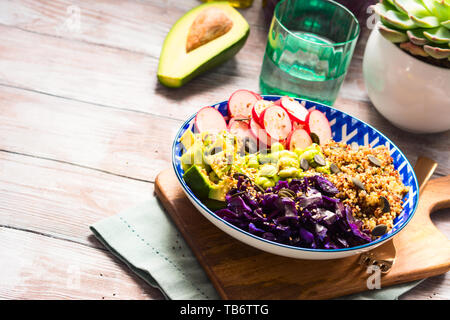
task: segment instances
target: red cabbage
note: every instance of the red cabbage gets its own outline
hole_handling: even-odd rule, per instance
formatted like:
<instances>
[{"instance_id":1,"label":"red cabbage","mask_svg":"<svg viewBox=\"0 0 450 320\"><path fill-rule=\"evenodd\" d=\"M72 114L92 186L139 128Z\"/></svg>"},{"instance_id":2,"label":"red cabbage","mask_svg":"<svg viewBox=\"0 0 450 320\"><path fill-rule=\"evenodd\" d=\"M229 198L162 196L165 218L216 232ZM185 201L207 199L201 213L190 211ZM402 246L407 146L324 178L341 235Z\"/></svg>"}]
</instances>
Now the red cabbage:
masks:
<instances>
[{"instance_id":1,"label":"red cabbage","mask_svg":"<svg viewBox=\"0 0 450 320\"><path fill-rule=\"evenodd\" d=\"M310 248L330 249L345 248L361 245L370 242L371 238L367 230L363 230L361 221L354 218L350 207L343 204L340 199L335 197L338 191L334 184L320 175L289 181L280 181L273 187L263 192L254 187L249 179L242 176L238 177L237 187L231 190L226 196L227 208L215 211L219 217L241 229L261 238L280 243L299 247ZM294 192L286 193L287 189Z\"/></svg>"}]
</instances>

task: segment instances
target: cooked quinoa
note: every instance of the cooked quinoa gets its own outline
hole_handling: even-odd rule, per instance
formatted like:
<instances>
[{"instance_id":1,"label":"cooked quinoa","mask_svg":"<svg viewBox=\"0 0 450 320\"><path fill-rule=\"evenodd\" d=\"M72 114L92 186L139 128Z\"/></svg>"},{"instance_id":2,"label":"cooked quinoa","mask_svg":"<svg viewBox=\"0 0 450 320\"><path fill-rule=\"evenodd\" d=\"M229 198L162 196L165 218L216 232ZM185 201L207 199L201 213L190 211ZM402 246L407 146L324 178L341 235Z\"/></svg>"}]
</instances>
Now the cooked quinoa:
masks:
<instances>
[{"instance_id":1,"label":"cooked quinoa","mask_svg":"<svg viewBox=\"0 0 450 320\"><path fill-rule=\"evenodd\" d=\"M367 146L354 146L332 141L323 147L323 153L328 161L335 164L341 170L337 173L333 173L326 176L330 181L334 183L340 192L337 196L352 208L354 216L361 220L365 229L372 230L377 224L383 224L387 226L389 230L393 227L393 221L402 211L402 199L409 190L409 187L404 186L399 175L398 171L394 169L393 161L388 149L384 146L378 146L374 148ZM381 195L388 200L390 208L389 212L383 213L381 202ZM370 154L380 161L380 166L375 165L367 158ZM364 190L355 185L353 178L356 178L363 183Z\"/></svg>"}]
</instances>

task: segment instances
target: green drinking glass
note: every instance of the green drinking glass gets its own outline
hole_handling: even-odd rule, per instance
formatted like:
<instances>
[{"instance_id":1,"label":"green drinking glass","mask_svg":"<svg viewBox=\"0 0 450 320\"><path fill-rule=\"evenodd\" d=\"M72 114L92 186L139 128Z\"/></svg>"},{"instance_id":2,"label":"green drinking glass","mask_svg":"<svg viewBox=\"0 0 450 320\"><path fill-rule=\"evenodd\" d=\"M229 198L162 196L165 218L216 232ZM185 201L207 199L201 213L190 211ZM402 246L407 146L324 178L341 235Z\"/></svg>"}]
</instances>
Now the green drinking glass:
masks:
<instances>
[{"instance_id":1,"label":"green drinking glass","mask_svg":"<svg viewBox=\"0 0 450 320\"><path fill-rule=\"evenodd\" d=\"M349 66L360 31L358 20L347 8L333 1L321 0L285 0L278 3L275 9L270 28L260 76L260 90L264 94L288 95L315 101L325 104L332 105L335 101Z\"/></svg>"}]
</instances>

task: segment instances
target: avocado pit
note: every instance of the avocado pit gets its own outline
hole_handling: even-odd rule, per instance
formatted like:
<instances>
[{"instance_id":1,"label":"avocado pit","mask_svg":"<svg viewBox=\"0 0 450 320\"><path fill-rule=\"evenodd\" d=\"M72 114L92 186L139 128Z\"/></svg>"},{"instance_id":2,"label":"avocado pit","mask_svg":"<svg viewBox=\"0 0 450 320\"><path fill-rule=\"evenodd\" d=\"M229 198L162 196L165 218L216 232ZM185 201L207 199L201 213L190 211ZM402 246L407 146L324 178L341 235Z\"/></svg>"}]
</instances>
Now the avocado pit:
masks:
<instances>
[{"instance_id":1,"label":"avocado pit","mask_svg":"<svg viewBox=\"0 0 450 320\"><path fill-rule=\"evenodd\" d=\"M189 30L186 43L186 52L188 53L197 48L225 34L230 31L233 25L233 21L219 8L211 7L201 11L195 19Z\"/></svg>"}]
</instances>

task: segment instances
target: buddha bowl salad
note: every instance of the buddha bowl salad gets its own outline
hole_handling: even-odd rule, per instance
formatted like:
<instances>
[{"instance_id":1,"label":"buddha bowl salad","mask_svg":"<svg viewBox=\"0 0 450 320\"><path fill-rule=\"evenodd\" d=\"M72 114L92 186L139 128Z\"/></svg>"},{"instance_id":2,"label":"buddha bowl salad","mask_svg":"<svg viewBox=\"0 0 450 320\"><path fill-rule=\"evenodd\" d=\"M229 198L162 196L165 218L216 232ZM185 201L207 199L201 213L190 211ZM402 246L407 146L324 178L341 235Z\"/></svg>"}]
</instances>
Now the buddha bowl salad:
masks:
<instances>
[{"instance_id":1,"label":"buddha bowl salad","mask_svg":"<svg viewBox=\"0 0 450 320\"><path fill-rule=\"evenodd\" d=\"M402 183L398 172L394 169L393 160L385 146L372 147L333 142L330 125L325 115L317 110L307 110L302 104L287 96L275 101L267 101L257 94L247 90L237 90L228 101L228 121L213 107L201 108L195 119L194 132L187 130L180 139L184 149L181 161L184 172L183 178L194 194L209 208L224 220L241 229L268 240L298 247L328 249L347 248L367 243L388 232L393 226L394 218L402 212L402 198L409 190Z\"/></svg>"}]
</instances>

